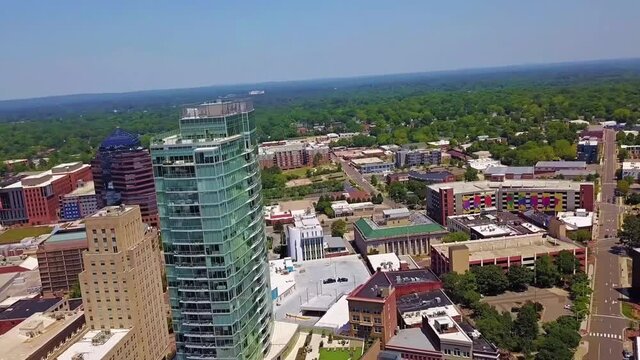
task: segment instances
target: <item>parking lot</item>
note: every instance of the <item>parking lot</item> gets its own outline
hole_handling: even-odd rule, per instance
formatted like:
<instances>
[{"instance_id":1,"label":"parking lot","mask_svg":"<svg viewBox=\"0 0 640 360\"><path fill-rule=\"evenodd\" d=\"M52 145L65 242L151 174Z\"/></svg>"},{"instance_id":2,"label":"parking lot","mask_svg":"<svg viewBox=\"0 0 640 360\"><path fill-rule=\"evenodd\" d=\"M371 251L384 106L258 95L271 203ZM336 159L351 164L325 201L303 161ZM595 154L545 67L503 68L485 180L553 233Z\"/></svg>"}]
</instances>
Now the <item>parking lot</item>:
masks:
<instances>
[{"instance_id":1,"label":"parking lot","mask_svg":"<svg viewBox=\"0 0 640 360\"><path fill-rule=\"evenodd\" d=\"M369 277L369 273L363 261L359 259L357 254L339 257L307 261L296 264L300 265L295 267L296 288L293 292L274 304L275 312L275 319L281 321L294 322L306 325L313 325L320 318L315 314L303 314L300 306L308 302L315 303L330 303L337 299L343 294L347 294L357 286L365 282ZM330 278L346 278L347 282L322 283Z\"/></svg>"},{"instance_id":2,"label":"parking lot","mask_svg":"<svg viewBox=\"0 0 640 360\"><path fill-rule=\"evenodd\" d=\"M568 293L561 289L556 288L544 289L539 289L531 286L527 291L521 292L509 292L496 296L484 297L482 301L494 306L500 312L505 311L510 312L513 307L519 307L528 301L537 302L541 303L544 308L542 315L542 322L552 321L563 315L572 315L572 311L565 309L565 305L572 303L568 297Z\"/></svg>"}]
</instances>

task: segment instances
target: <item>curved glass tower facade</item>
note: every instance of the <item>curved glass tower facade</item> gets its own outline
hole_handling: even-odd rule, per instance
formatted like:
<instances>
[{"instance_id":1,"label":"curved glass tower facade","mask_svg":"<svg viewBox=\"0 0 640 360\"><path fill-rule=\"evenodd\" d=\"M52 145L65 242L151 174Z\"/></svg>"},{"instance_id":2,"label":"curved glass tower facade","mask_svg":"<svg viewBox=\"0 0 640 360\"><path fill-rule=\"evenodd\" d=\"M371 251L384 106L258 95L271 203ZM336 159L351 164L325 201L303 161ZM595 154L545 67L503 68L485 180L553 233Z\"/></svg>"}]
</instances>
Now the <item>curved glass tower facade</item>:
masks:
<instances>
[{"instance_id":1,"label":"curved glass tower facade","mask_svg":"<svg viewBox=\"0 0 640 360\"><path fill-rule=\"evenodd\" d=\"M257 137L252 104L247 101L224 101L183 108L179 132L154 140L151 149L172 314L173 326L176 338L178 359L261 359L268 349L272 327L272 312L266 244L262 208L260 173L257 158Z\"/></svg>"}]
</instances>

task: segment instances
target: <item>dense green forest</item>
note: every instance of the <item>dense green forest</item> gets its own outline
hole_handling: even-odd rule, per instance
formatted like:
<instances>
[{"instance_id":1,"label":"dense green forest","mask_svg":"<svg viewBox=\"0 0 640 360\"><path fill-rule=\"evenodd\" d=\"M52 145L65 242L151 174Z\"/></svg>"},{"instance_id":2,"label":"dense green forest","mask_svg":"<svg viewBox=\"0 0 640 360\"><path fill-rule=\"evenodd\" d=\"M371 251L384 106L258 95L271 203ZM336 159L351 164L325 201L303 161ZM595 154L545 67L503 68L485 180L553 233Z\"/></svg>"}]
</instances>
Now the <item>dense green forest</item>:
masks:
<instances>
[{"instance_id":1,"label":"dense green forest","mask_svg":"<svg viewBox=\"0 0 640 360\"><path fill-rule=\"evenodd\" d=\"M295 137L299 126L325 125L327 131L361 131L368 129L371 136L353 139L366 145L433 141L444 137L452 139L454 144L473 140L480 135L507 138L508 144L476 144L471 150L488 150L508 164L529 164L537 160L574 157L577 126L568 124L564 119L610 119L625 122L629 128L640 119L640 72L639 67L632 69L582 72L538 70L531 73L457 74L450 78L424 79L402 78L394 82L381 80L379 85L360 83L356 86L339 89L323 84L319 91L275 91L271 97L256 98L256 118L260 141ZM19 122L4 113L0 114L0 159L29 158L38 156L48 149L56 149L50 162L89 159L102 139L117 126L141 135L145 143L153 134L177 128L178 109L175 105L158 105L142 109L134 107L119 111L86 111L59 114L52 112L21 117Z\"/></svg>"}]
</instances>

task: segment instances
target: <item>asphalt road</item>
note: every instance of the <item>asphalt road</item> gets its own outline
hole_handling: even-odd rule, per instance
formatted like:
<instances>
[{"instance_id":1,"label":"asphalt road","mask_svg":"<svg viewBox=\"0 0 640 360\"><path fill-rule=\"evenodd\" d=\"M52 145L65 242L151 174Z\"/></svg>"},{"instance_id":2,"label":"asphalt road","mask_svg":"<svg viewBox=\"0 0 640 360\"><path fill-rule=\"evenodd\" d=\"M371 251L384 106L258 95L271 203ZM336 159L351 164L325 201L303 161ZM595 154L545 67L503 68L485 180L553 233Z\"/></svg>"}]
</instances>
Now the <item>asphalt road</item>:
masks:
<instances>
[{"instance_id":1,"label":"asphalt road","mask_svg":"<svg viewBox=\"0 0 640 360\"><path fill-rule=\"evenodd\" d=\"M361 188L366 191L372 194L376 194L381 193L377 189L366 180L363 175L359 173L356 169L351 166L349 162L343 159L332 154L331 156L333 160L340 163L342 167L343 172ZM395 208L405 206L400 204L385 196L382 203L390 208ZM377 175L379 181L384 181L384 177L380 175Z\"/></svg>"},{"instance_id":2,"label":"asphalt road","mask_svg":"<svg viewBox=\"0 0 640 360\"><path fill-rule=\"evenodd\" d=\"M595 274L593 299L588 330L585 338L589 343L589 349L584 358L589 360L622 358L624 329L628 326L628 320L621 316L620 309L620 303L621 293L615 288L619 287L621 270L619 264L619 256L610 250L617 243L618 216L620 209L618 205L611 203L615 201L615 171L617 167L615 132L611 130L605 130L603 155L604 155L603 167L601 173L601 202L597 204L600 211L598 227L598 238L591 254L595 257Z\"/></svg>"}]
</instances>

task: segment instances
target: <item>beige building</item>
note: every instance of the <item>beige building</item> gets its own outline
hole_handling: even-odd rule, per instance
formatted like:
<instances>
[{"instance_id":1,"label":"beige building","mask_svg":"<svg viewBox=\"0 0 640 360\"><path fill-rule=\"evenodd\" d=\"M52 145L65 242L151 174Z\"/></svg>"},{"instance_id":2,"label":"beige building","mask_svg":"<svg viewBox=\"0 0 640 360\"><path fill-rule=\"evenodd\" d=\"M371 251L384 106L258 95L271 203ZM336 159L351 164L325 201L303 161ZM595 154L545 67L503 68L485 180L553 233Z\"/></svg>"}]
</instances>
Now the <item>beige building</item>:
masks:
<instances>
[{"instance_id":1,"label":"beige building","mask_svg":"<svg viewBox=\"0 0 640 360\"><path fill-rule=\"evenodd\" d=\"M114 206L104 208L85 220L88 245L88 250L83 254L84 270L79 276L81 286L88 332L82 339L74 344L57 359L62 360L72 360L76 354L83 354L85 359L163 359L167 352L167 328L163 300L158 240L156 230L144 226L138 206Z\"/></svg>"}]
</instances>

